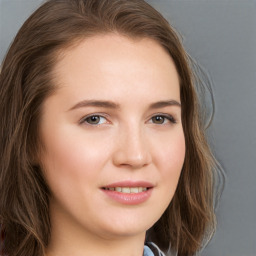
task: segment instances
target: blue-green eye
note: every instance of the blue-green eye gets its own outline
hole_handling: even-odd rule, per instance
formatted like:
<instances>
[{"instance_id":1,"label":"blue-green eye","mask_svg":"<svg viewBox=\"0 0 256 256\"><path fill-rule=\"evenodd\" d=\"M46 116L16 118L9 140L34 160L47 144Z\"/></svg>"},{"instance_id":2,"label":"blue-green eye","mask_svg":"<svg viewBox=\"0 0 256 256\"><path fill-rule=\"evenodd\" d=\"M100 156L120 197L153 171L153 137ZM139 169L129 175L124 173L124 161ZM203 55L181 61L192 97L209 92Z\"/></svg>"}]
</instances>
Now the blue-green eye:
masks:
<instances>
[{"instance_id":1,"label":"blue-green eye","mask_svg":"<svg viewBox=\"0 0 256 256\"><path fill-rule=\"evenodd\" d=\"M176 123L176 120L170 115L157 115L151 118L152 122L152 123L157 124L165 124L169 122L174 123Z\"/></svg>"},{"instance_id":2,"label":"blue-green eye","mask_svg":"<svg viewBox=\"0 0 256 256\"><path fill-rule=\"evenodd\" d=\"M98 115L92 115L88 117L82 119L81 123L87 123L91 125L97 125L102 124L107 122L105 117Z\"/></svg>"}]
</instances>

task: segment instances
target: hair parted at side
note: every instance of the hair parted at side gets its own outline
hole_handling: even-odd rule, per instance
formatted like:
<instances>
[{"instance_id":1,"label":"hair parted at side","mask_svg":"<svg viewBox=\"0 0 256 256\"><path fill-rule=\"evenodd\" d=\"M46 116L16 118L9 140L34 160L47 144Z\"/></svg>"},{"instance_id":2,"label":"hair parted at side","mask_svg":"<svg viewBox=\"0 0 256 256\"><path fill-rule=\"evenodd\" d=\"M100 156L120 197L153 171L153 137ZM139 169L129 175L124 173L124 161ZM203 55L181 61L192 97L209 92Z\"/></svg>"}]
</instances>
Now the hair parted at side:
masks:
<instances>
[{"instance_id":1,"label":"hair parted at side","mask_svg":"<svg viewBox=\"0 0 256 256\"><path fill-rule=\"evenodd\" d=\"M199 250L206 233L214 227L214 218L212 194L213 187L212 168L214 164L213 158L207 145L203 128L198 116L198 105L193 83L193 75L189 67L189 59L181 44L178 36L163 16L143 0L49 0L33 13L21 28L13 42L4 60L0 77L0 114L1 118L0 135L0 223L5 238L4 247L4 255L11 256L26 256L31 255L42 256L50 238L51 230L48 210L50 193L40 168L35 162L40 150L39 126L42 103L55 90L53 68L62 50L75 44L85 38L95 35L109 33L118 33L136 40L147 38L155 40L169 53L175 64L180 80L180 90L182 110L182 122L185 136L186 148L185 160L178 186L173 199L161 218L147 233L147 239L155 242L164 250L170 248L178 252L178 256L187 256L192 255Z\"/></svg>"}]
</instances>

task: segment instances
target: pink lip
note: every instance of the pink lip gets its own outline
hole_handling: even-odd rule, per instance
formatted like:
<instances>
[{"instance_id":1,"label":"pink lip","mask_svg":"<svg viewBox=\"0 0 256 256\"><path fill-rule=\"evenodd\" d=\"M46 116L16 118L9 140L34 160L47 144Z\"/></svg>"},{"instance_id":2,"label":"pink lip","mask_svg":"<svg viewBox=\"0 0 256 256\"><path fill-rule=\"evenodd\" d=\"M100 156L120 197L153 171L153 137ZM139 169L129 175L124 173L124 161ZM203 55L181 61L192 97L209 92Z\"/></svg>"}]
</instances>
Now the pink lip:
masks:
<instances>
[{"instance_id":1,"label":"pink lip","mask_svg":"<svg viewBox=\"0 0 256 256\"><path fill-rule=\"evenodd\" d=\"M144 181L119 181L121 182L116 182L109 184L105 186L104 187L104 188L119 187L143 187L152 188L154 185L152 183Z\"/></svg>"},{"instance_id":2,"label":"pink lip","mask_svg":"<svg viewBox=\"0 0 256 256\"><path fill-rule=\"evenodd\" d=\"M105 195L107 195L110 199L122 204L129 205L135 205L140 204L146 201L150 198L153 188L153 184L148 182L142 181L124 181L120 182L116 182L102 187L102 191L103 191ZM109 190L104 189L107 188L112 188L115 187L144 187L149 188L145 191L144 191L137 193L125 193Z\"/></svg>"}]
</instances>

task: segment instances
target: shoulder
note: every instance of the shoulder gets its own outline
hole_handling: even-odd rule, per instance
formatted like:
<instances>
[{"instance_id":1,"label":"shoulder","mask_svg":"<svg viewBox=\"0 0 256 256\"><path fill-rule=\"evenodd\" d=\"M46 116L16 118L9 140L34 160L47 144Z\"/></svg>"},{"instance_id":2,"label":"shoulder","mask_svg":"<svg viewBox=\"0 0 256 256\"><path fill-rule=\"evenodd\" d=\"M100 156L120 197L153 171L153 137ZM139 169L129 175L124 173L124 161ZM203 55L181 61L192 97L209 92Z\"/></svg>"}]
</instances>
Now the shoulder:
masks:
<instances>
[{"instance_id":1,"label":"shoulder","mask_svg":"<svg viewBox=\"0 0 256 256\"><path fill-rule=\"evenodd\" d=\"M165 256L165 254L161 251L157 245L152 242L147 242L144 247L144 255L142 256Z\"/></svg>"}]
</instances>

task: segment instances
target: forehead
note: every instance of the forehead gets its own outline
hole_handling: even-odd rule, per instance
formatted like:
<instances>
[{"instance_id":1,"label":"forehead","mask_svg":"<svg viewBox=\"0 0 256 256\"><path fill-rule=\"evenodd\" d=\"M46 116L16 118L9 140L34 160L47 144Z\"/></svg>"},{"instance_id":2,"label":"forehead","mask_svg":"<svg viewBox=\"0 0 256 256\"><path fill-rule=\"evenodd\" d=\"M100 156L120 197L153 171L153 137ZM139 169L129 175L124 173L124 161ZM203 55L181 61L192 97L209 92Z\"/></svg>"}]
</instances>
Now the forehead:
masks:
<instances>
[{"instance_id":1,"label":"forehead","mask_svg":"<svg viewBox=\"0 0 256 256\"><path fill-rule=\"evenodd\" d=\"M172 59L165 49L157 42L149 38L134 39L116 34L107 34L103 35L99 35L84 39L72 47L62 51L54 69L55 77L55 82L60 89L67 89L72 87L72 93L80 94L82 89L85 95L90 96L90 91L97 95L104 93L114 95L116 90L128 93L132 90L139 93L142 90L152 94L152 89L155 94L160 93L164 94L174 89L179 92L179 81L176 69Z\"/></svg>"}]
</instances>

